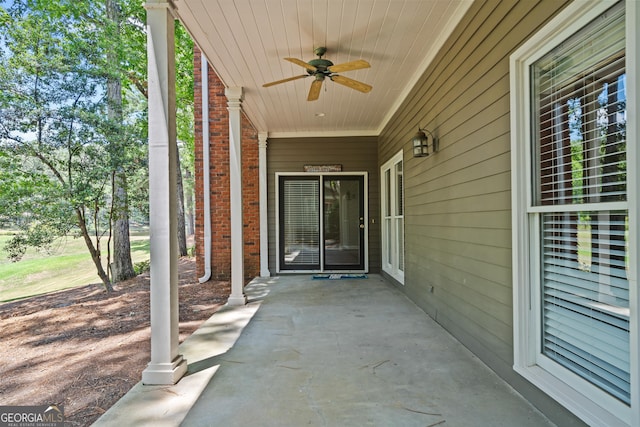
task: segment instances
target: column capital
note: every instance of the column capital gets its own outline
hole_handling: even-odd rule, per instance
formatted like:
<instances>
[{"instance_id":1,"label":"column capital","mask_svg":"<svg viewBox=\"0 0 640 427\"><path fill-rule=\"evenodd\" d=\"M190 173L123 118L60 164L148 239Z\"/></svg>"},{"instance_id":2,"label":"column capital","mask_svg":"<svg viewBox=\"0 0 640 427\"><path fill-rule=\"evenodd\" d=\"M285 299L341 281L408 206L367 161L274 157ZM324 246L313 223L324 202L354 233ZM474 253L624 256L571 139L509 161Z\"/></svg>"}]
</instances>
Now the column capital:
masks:
<instances>
[{"instance_id":1,"label":"column capital","mask_svg":"<svg viewBox=\"0 0 640 427\"><path fill-rule=\"evenodd\" d=\"M147 0L143 5L144 9L148 11L155 10L164 9L168 10L171 15L172 15L174 19L177 19L177 8L172 0Z\"/></svg>"},{"instance_id":2,"label":"column capital","mask_svg":"<svg viewBox=\"0 0 640 427\"><path fill-rule=\"evenodd\" d=\"M229 104L230 107L232 103L241 103L243 100L243 88L241 87L228 87L226 88L225 89L225 96L227 97Z\"/></svg>"},{"instance_id":3,"label":"column capital","mask_svg":"<svg viewBox=\"0 0 640 427\"><path fill-rule=\"evenodd\" d=\"M259 148L266 148L267 146L268 133L266 132L259 132L258 135L258 142Z\"/></svg>"}]
</instances>

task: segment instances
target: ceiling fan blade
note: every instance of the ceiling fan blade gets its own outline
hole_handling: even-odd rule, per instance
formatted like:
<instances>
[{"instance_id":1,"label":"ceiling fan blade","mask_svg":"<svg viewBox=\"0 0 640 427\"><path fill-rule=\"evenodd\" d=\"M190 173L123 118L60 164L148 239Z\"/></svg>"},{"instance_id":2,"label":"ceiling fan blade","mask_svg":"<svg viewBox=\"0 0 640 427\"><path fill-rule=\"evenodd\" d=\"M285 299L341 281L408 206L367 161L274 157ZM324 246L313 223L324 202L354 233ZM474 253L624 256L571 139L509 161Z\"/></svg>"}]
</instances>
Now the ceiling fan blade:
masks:
<instances>
[{"instance_id":1,"label":"ceiling fan blade","mask_svg":"<svg viewBox=\"0 0 640 427\"><path fill-rule=\"evenodd\" d=\"M323 79L317 79L312 82L310 90L308 96L307 100L309 101L313 101L318 99L319 97L322 85Z\"/></svg>"},{"instance_id":2,"label":"ceiling fan blade","mask_svg":"<svg viewBox=\"0 0 640 427\"><path fill-rule=\"evenodd\" d=\"M291 77L284 79L264 84L263 83L263 87L268 87L279 84L307 77L310 75L307 74Z\"/></svg>"},{"instance_id":3,"label":"ceiling fan blade","mask_svg":"<svg viewBox=\"0 0 640 427\"><path fill-rule=\"evenodd\" d=\"M301 60L296 58L283 58L286 60L302 67L310 71L316 71L317 69L316 67Z\"/></svg>"},{"instance_id":4,"label":"ceiling fan blade","mask_svg":"<svg viewBox=\"0 0 640 427\"><path fill-rule=\"evenodd\" d=\"M340 64L333 65L326 68L331 72L338 73L346 71L357 70L359 69L370 68L370 64L364 60L360 59L358 60L352 61Z\"/></svg>"},{"instance_id":5,"label":"ceiling fan blade","mask_svg":"<svg viewBox=\"0 0 640 427\"><path fill-rule=\"evenodd\" d=\"M337 75L333 75L335 76L330 76L331 80L335 82L364 93L368 93L372 90L372 86L343 76Z\"/></svg>"}]
</instances>

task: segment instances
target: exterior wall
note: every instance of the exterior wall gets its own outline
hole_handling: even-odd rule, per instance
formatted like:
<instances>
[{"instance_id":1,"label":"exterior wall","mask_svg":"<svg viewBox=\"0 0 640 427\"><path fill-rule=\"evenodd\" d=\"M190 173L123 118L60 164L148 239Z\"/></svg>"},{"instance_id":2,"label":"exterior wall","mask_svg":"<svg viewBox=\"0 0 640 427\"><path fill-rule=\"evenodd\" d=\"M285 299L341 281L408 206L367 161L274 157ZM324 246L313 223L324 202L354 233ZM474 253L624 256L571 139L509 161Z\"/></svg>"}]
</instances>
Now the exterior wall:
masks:
<instances>
[{"instance_id":1,"label":"exterior wall","mask_svg":"<svg viewBox=\"0 0 640 427\"><path fill-rule=\"evenodd\" d=\"M269 255L269 270L274 275L276 271L276 258L277 254L276 241L276 190L275 172L302 172L305 164L341 164L343 172L368 172L368 181L369 243L369 271L374 273L380 271L379 184L379 170L377 160L377 137L337 137L333 138L306 138L268 139L267 148L268 193Z\"/></svg>"},{"instance_id":2,"label":"exterior wall","mask_svg":"<svg viewBox=\"0 0 640 427\"><path fill-rule=\"evenodd\" d=\"M563 7L566 2L553 0L531 1L476 1L412 92L379 137L379 164L383 163L400 150L404 150L405 184L405 284L402 288L409 297L556 423L563 426L582 425L579 420L513 371L513 332L511 250L511 224L509 54ZM411 158L410 141L419 126L428 128L440 139L439 152L426 158Z\"/></svg>"},{"instance_id":3,"label":"exterior wall","mask_svg":"<svg viewBox=\"0 0 640 427\"><path fill-rule=\"evenodd\" d=\"M211 256L212 278L216 280L229 280L231 271L231 251L229 175L229 125L225 87L213 70L209 67L209 115L208 119L210 139L210 164L209 173L211 190L210 195L212 238L212 252ZM245 278L250 279L260 274L259 255L259 203L258 146L257 133L243 113L242 118L243 205L244 229L244 262ZM202 110L201 60L200 53L196 46L194 54L195 122L195 170L196 218L195 235L197 272L200 278L204 273L204 191L204 183L202 132L203 127Z\"/></svg>"}]
</instances>

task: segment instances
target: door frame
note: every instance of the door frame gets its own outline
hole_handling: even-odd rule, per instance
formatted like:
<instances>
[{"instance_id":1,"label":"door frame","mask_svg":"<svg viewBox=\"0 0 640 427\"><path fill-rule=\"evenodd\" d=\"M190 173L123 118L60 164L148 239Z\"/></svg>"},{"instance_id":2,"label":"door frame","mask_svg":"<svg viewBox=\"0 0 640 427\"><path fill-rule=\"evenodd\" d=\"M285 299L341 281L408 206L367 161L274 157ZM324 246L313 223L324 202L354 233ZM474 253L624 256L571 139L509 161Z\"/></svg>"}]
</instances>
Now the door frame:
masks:
<instances>
[{"instance_id":1,"label":"door frame","mask_svg":"<svg viewBox=\"0 0 640 427\"><path fill-rule=\"evenodd\" d=\"M275 179L275 250L276 272L279 274L288 274L293 273L297 274L326 273L367 273L369 269L369 242L368 237L369 232L368 185L368 172L275 172ZM320 255L320 268L307 270L281 269L280 264L280 253L281 249L280 240L280 176L318 177L320 181L319 204L320 211L319 212L320 220L319 229L322 234L324 227L324 220L323 183L322 178L326 176L330 177L341 176L354 176L363 178L363 194L364 222L364 241L362 250L363 254L363 269L350 269L330 270L324 268L324 244L321 240Z\"/></svg>"}]
</instances>

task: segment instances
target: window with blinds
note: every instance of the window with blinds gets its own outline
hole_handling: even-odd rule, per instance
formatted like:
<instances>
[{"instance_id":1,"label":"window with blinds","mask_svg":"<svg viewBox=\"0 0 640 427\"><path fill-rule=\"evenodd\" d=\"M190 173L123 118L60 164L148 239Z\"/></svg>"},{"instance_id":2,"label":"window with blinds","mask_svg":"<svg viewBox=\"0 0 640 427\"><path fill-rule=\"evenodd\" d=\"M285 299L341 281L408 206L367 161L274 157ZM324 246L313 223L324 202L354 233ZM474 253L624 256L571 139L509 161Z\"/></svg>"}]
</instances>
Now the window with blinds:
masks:
<instances>
[{"instance_id":1,"label":"window with blinds","mask_svg":"<svg viewBox=\"0 0 640 427\"><path fill-rule=\"evenodd\" d=\"M281 199L283 206L281 210L282 241L281 240L283 261L281 268L286 269L292 269L306 267L319 267L320 259L320 242L319 238L320 220L320 214L318 201L320 188L320 182L318 178L306 179L283 177L280 182L282 195Z\"/></svg>"},{"instance_id":2,"label":"window with blinds","mask_svg":"<svg viewBox=\"0 0 640 427\"><path fill-rule=\"evenodd\" d=\"M535 224L539 224L540 252L542 354L625 403L630 404L629 290L628 273L628 221L626 167L625 23L624 3L612 8L531 65L533 126L532 169L533 198L529 214Z\"/></svg>"}]
</instances>

